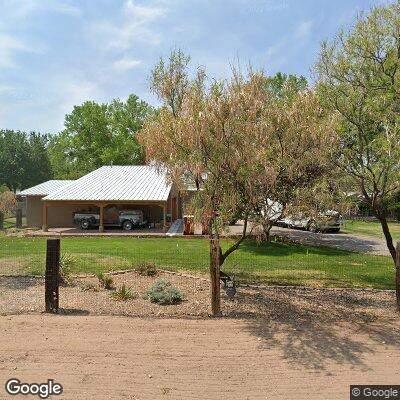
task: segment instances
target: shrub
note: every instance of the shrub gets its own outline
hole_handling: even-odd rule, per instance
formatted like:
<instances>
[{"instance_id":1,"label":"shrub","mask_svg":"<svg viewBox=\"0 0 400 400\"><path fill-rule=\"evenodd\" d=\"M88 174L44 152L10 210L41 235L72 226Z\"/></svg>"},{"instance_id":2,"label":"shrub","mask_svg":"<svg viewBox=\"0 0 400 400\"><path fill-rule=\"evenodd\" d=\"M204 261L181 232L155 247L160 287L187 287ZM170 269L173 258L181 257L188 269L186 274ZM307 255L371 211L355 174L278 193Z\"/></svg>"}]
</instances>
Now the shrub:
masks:
<instances>
[{"instance_id":1,"label":"shrub","mask_svg":"<svg viewBox=\"0 0 400 400\"><path fill-rule=\"evenodd\" d=\"M113 279L110 277L105 276L103 273L96 274L99 281L99 285L105 289L108 290L112 290L113 288Z\"/></svg>"},{"instance_id":2,"label":"shrub","mask_svg":"<svg viewBox=\"0 0 400 400\"><path fill-rule=\"evenodd\" d=\"M98 292L99 290L99 289L94 283L90 282L84 282L80 285L82 291L87 291Z\"/></svg>"},{"instance_id":3,"label":"shrub","mask_svg":"<svg viewBox=\"0 0 400 400\"><path fill-rule=\"evenodd\" d=\"M155 264L151 262L147 262L138 265L135 270L139 275L146 276L154 276L157 274L157 270Z\"/></svg>"},{"instance_id":4,"label":"shrub","mask_svg":"<svg viewBox=\"0 0 400 400\"><path fill-rule=\"evenodd\" d=\"M132 292L130 288L126 288L125 284L123 284L122 287L117 290L113 291L111 294L112 298L117 301L126 301L132 299L136 297Z\"/></svg>"},{"instance_id":5,"label":"shrub","mask_svg":"<svg viewBox=\"0 0 400 400\"><path fill-rule=\"evenodd\" d=\"M182 301L182 295L180 291L172 286L170 282L165 280L161 279L156 282L148 289L147 294L148 297L151 302L163 305L174 304L178 303Z\"/></svg>"},{"instance_id":6,"label":"shrub","mask_svg":"<svg viewBox=\"0 0 400 400\"><path fill-rule=\"evenodd\" d=\"M73 267L75 263L75 258L71 255L67 253L65 253L61 255L60 260L60 279L61 283L67 283L69 282Z\"/></svg>"}]
</instances>

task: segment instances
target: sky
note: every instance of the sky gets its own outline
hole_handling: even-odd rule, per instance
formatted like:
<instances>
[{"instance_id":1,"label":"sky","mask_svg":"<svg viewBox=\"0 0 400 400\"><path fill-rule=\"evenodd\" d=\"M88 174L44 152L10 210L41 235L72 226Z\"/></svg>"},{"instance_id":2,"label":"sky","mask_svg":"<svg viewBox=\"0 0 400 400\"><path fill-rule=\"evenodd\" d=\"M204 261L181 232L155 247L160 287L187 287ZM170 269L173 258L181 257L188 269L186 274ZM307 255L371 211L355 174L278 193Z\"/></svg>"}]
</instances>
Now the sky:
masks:
<instances>
[{"instance_id":1,"label":"sky","mask_svg":"<svg viewBox=\"0 0 400 400\"><path fill-rule=\"evenodd\" d=\"M251 63L254 67L263 68L270 74L280 72L310 76L310 69L317 58L321 41L332 39L339 29L351 26L358 13L369 10L373 5L387 4L387 0L144 0L0 0L0 129L10 129L56 133L63 129L64 116L86 100L107 102L115 98L126 99L131 92L153 105L157 105L157 100L149 90L148 73L161 56L167 56L173 48L180 48L192 56L192 64L206 67L208 76L218 79L229 76L230 65L238 60L244 64Z\"/></svg>"}]
</instances>

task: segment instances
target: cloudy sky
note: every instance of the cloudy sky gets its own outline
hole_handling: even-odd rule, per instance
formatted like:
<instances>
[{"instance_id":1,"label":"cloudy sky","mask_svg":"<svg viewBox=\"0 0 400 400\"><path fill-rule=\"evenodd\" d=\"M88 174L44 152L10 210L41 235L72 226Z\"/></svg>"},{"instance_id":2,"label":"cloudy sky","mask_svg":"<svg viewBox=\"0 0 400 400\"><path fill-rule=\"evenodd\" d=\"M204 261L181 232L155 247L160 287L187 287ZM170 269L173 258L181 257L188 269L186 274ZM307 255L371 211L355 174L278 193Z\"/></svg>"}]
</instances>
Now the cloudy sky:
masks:
<instances>
[{"instance_id":1,"label":"cloudy sky","mask_svg":"<svg viewBox=\"0 0 400 400\"><path fill-rule=\"evenodd\" d=\"M64 117L73 107L87 100L105 102L117 97L125 99L131 92L153 104L158 104L148 89L148 72L161 55L167 55L172 48L179 47L192 55L193 63L205 66L209 76L219 78L229 74L229 63L237 59L264 67L270 74L280 71L309 76L310 67L315 60L322 40L331 38L340 27L349 26L359 12L387 0L147 0L0 0L0 128L41 131L55 133L62 129Z\"/></svg>"}]
</instances>

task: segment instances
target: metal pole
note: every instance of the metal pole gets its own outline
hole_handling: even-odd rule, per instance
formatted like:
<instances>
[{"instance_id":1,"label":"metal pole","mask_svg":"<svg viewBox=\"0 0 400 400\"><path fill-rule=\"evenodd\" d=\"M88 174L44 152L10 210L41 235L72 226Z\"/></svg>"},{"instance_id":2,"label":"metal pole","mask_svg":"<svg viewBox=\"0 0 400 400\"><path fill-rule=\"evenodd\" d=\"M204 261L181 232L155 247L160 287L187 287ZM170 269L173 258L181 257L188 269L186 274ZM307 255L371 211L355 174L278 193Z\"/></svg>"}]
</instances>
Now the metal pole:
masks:
<instances>
[{"instance_id":1,"label":"metal pole","mask_svg":"<svg viewBox=\"0 0 400 400\"><path fill-rule=\"evenodd\" d=\"M397 242L396 253L396 263L395 280L396 298L398 311L400 312L400 242Z\"/></svg>"}]
</instances>

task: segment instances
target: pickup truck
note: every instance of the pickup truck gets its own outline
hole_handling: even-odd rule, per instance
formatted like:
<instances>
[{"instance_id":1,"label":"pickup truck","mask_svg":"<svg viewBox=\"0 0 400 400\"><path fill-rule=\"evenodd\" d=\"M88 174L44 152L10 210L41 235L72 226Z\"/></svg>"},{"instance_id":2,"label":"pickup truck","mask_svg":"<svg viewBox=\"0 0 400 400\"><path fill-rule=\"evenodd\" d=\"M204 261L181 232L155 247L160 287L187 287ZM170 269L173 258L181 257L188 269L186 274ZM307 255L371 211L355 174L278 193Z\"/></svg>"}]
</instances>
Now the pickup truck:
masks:
<instances>
[{"instance_id":1,"label":"pickup truck","mask_svg":"<svg viewBox=\"0 0 400 400\"><path fill-rule=\"evenodd\" d=\"M104 227L117 227L121 228L126 231L130 231L135 227L143 226L147 224L147 220L144 220L143 213L141 210L124 210L106 209L104 212ZM100 215L96 213L84 212L80 213L78 212L73 214L74 223L84 230L87 230L93 227L98 227L100 223Z\"/></svg>"}]
</instances>

